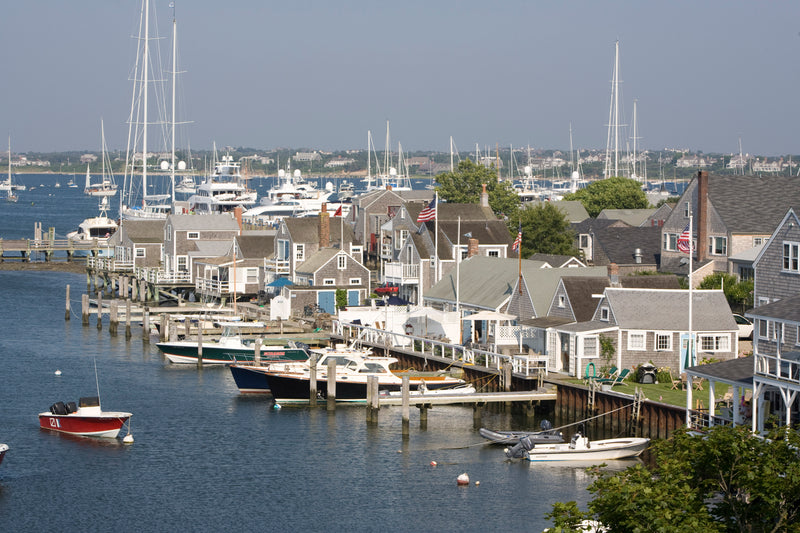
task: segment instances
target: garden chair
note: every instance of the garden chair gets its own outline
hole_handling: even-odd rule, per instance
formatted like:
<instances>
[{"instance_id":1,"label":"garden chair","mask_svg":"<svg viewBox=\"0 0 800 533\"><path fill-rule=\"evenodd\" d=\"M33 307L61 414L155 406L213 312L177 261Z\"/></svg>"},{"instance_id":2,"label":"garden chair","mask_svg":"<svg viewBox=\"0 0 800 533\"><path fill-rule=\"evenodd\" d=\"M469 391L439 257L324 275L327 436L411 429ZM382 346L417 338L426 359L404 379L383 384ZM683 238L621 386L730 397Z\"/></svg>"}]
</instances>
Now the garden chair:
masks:
<instances>
[{"instance_id":1,"label":"garden chair","mask_svg":"<svg viewBox=\"0 0 800 533\"><path fill-rule=\"evenodd\" d=\"M620 372L613 377L609 378L597 379L598 383L603 384L610 384L612 387L617 384L627 384L623 382L630 372L630 369L626 368Z\"/></svg>"},{"instance_id":2,"label":"garden chair","mask_svg":"<svg viewBox=\"0 0 800 533\"><path fill-rule=\"evenodd\" d=\"M619 373L619 369L615 366L611 366L607 373L604 374L600 376L598 376L598 379L612 379L616 377Z\"/></svg>"},{"instance_id":3,"label":"garden chair","mask_svg":"<svg viewBox=\"0 0 800 533\"><path fill-rule=\"evenodd\" d=\"M679 378L674 378L670 371L670 378L672 383L671 390L684 390L687 378L685 373L680 374Z\"/></svg>"}]
</instances>

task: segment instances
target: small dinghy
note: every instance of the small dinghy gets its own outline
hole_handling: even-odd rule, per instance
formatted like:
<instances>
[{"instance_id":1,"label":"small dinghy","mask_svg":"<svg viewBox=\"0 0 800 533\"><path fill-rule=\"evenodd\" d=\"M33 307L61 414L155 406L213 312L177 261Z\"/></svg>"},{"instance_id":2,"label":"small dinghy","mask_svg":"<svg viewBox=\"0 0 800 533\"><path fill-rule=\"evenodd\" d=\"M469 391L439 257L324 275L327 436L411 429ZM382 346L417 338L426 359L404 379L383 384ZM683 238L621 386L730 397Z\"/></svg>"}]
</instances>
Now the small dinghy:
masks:
<instances>
[{"instance_id":1,"label":"small dinghy","mask_svg":"<svg viewBox=\"0 0 800 533\"><path fill-rule=\"evenodd\" d=\"M602 462L639 456L649 445L649 438L620 438L590 441L580 430L573 435L570 443L554 444L536 444L526 437L521 438L518 444L505 450L507 457L512 458L526 459L533 462L550 461L591 461Z\"/></svg>"},{"instance_id":2,"label":"small dinghy","mask_svg":"<svg viewBox=\"0 0 800 533\"><path fill-rule=\"evenodd\" d=\"M479 428L479 434L493 443L515 445L519 443L521 438L527 438L530 442L535 444L554 443L564 443L563 434L559 431L552 429L552 424L547 420L543 420L540 425L540 431L497 431L486 428Z\"/></svg>"}]
</instances>

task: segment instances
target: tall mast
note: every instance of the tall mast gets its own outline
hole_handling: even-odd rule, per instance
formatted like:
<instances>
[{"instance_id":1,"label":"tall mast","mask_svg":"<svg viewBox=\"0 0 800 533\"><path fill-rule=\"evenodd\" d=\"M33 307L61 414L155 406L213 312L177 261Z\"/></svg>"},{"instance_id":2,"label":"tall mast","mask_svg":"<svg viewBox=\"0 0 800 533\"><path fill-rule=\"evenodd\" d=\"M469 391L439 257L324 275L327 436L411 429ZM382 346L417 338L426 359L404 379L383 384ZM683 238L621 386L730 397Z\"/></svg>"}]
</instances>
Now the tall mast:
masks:
<instances>
[{"instance_id":1,"label":"tall mast","mask_svg":"<svg viewBox=\"0 0 800 533\"><path fill-rule=\"evenodd\" d=\"M570 160L571 172L575 172L575 166L573 160L573 143L572 128L572 124L570 121L569 125L569 129L570 149Z\"/></svg>"},{"instance_id":2,"label":"tall mast","mask_svg":"<svg viewBox=\"0 0 800 533\"><path fill-rule=\"evenodd\" d=\"M171 181L171 200L174 206L175 200L175 135L176 113L176 79L177 67L176 62L177 30L175 11L175 2L170 2L173 9L173 32L172 55L172 98L171 151L171 171L170 175Z\"/></svg>"},{"instance_id":3,"label":"tall mast","mask_svg":"<svg viewBox=\"0 0 800 533\"><path fill-rule=\"evenodd\" d=\"M636 151L637 137L637 104L638 100L634 99L633 116L633 143L632 166L632 173L631 177L634 179L637 179L636 170L636 157L637 149Z\"/></svg>"},{"instance_id":4,"label":"tall mast","mask_svg":"<svg viewBox=\"0 0 800 533\"><path fill-rule=\"evenodd\" d=\"M617 40L615 44L615 56L614 79L614 89L615 101L614 106L615 114L614 118L615 140L614 144L615 154L615 162L614 160L615 168L615 176L619 176L619 96L619 41Z\"/></svg>"},{"instance_id":5,"label":"tall mast","mask_svg":"<svg viewBox=\"0 0 800 533\"><path fill-rule=\"evenodd\" d=\"M453 173L454 171L453 147L453 138L454 137L450 136L450 172Z\"/></svg>"},{"instance_id":6,"label":"tall mast","mask_svg":"<svg viewBox=\"0 0 800 533\"><path fill-rule=\"evenodd\" d=\"M144 92L143 97L143 120L142 124L143 128L142 137L142 196L143 208L146 204L147 189L147 134L148 130L147 123L148 106L149 58L149 1L145 0L145 32L143 62L143 88Z\"/></svg>"}]
</instances>

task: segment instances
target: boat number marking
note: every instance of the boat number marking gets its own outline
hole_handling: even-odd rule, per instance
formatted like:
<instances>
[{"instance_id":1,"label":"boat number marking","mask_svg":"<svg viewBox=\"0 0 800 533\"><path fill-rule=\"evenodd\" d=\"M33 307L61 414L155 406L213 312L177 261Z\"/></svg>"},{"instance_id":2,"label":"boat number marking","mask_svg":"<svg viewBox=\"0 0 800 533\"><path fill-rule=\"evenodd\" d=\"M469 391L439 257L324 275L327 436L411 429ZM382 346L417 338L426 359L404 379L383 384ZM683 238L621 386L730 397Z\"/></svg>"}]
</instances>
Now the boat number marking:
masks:
<instances>
[{"instance_id":1,"label":"boat number marking","mask_svg":"<svg viewBox=\"0 0 800 533\"><path fill-rule=\"evenodd\" d=\"M60 421L57 419L50 417L52 418L49 418L51 428L52 427L56 427L60 428Z\"/></svg>"}]
</instances>

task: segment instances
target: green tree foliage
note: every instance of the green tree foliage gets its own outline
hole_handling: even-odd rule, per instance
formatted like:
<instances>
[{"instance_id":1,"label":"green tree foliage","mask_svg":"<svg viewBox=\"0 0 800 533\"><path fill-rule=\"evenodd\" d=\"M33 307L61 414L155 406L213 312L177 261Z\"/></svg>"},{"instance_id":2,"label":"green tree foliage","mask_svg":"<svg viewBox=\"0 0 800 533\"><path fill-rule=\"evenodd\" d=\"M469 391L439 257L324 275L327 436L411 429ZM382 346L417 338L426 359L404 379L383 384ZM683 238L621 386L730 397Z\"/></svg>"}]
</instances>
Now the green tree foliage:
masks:
<instances>
[{"instance_id":1,"label":"green tree foliage","mask_svg":"<svg viewBox=\"0 0 800 533\"><path fill-rule=\"evenodd\" d=\"M752 435L746 427L714 426L703 436L692 435L685 430L677 430L670 439L656 442L651 448L652 469L640 464L621 472L610 472L591 468L595 480L589 488L593 496L588 512L582 513L573 502L556 504L548 517L557 526L570 526L582 519L596 519L614 533L639 532L796 532L800 531L800 461L797 456L800 437L795 429L779 428L766 439Z\"/></svg>"},{"instance_id":2,"label":"green tree foliage","mask_svg":"<svg viewBox=\"0 0 800 533\"><path fill-rule=\"evenodd\" d=\"M639 183L635 180L622 177L612 177L595 181L584 188L564 196L564 200L576 200L581 202L591 217L596 217L603 209L643 209L649 206L647 198Z\"/></svg>"},{"instance_id":3,"label":"green tree foliage","mask_svg":"<svg viewBox=\"0 0 800 533\"><path fill-rule=\"evenodd\" d=\"M734 275L720 272L717 272L704 278L698 286L701 289L718 289L722 288L726 298L732 310L736 312L743 312L753 306L753 293L754 285L752 280L747 280L739 281Z\"/></svg>"},{"instance_id":4,"label":"green tree foliage","mask_svg":"<svg viewBox=\"0 0 800 533\"><path fill-rule=\"evenodd\" d=\"M532 207L518 210L515 216L509 219L509 230L515 239L521 222L523 235L521 248L523 257L527 257L534 253L541 253L571 255L577 255L578 251L575 247L574 234L564 213L557 208L552 202L542 202Z\"/></svg>"},{"instance_id":5,"label":"green tree foliage","mask_svg":"<svg viewBox=\"0 0 800 533\"><path fill-rule=\"evenodd\" d=\"M475 163L467 159L461 161L455 171L438 174L436 178L439 185L437 189L439 197L448 202L457 203L479 203L483 185L486 184L489 198L489 204L494 213L510 217L516 213L520 204L519 196L514 192L512 184L508 181L498 182L495 170Z\"/></svg>"},{"instance_id":6,"label":"green tree foliage","mask_svg":"<svg viewBox=\"0 0 800 533\"><path fill-rule=\"evenodd\" d=\"M335 300L337 308L345 308L347 305L347 291L343 289L336 289L335 296Z\"/></svg>"}]
</instances>

